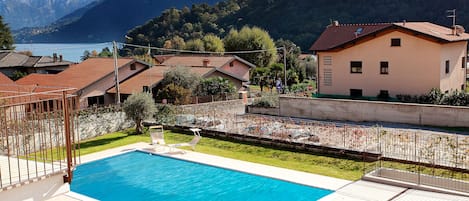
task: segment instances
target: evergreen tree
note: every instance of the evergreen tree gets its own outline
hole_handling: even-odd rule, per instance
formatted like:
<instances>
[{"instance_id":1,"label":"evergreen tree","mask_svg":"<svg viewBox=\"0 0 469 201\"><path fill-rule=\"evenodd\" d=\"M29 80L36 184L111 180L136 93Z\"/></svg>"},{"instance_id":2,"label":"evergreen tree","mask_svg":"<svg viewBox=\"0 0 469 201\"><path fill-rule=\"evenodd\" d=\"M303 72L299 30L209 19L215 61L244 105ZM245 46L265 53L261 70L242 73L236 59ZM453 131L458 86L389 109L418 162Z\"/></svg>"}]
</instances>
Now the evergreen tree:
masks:
<instances>
[{"instance_id":1,"label":"evergreen tree","mask_svg":"<svg viewBox=\"0 0 469 201\"><path fill-rule=\"evenodd\" d=\"M14 48L13 44L14 44L13 36L12 35L9 26L8 28L8 24L4 23L3 20L2 16L0 16L0 50L13 50Z\"/></svg>"}]
</instances>

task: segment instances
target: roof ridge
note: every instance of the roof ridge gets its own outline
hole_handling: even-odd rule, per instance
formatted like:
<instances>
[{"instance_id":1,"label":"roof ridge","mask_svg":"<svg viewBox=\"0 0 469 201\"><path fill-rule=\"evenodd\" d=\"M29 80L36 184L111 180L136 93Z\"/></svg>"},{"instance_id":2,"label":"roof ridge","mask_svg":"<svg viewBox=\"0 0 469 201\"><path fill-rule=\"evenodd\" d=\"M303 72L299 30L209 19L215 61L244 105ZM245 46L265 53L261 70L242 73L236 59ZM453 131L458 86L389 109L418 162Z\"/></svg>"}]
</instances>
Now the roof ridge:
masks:
<instances>
[{"instance_id":1,"label":"roof ridge","mask_svg":"<svg viewBox=\"0 0 469 201\"><path fill-rule=\"evenodd\" d=\"M355 23L343 24L339 24L339 26L366 26L381 25L391 25L394 23L388 22L384 22L380 23Z\"/></svg>"}]
</instances>

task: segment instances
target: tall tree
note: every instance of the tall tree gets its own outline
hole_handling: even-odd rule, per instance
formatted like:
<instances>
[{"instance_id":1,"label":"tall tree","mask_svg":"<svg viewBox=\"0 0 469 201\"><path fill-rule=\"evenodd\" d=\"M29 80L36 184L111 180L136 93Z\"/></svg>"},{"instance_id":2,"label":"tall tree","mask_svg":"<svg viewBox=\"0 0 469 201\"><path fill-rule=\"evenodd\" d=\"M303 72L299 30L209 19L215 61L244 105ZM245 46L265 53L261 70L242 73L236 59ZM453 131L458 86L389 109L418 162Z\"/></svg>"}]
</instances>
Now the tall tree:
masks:
<instances>
[{"instance_id":1,"label":"tall tree","mask_svg":"<svg viewBox=\"0 0 469 201\"><path fill-rule=\"evenodd\" d=\"M261 52L242 54L238 55L248 61L259 67L265 67L270 65L276 61L277 55L277 51L273 40L270 36L267 31L257 27L251 27L245 26L239 31L232 29L224 39L224 42L226 51L241 51L264 50Z\"/></svg>"},{"instance_id":2,"label":"tall tree","mask_svg":"<svg viewBox=\"0 0 469 201\"><path fill-rule=\"evenodd\" d=\"M225 50L223 42L219 37L212 34L207 34L202 39L204 43L205 51L216 52L224 52Z\"/></svg>"},{"instance_id":3,"label":"tall tree","mask_svg":"<svg viewBox=\"0 0 469 201\"><path fill-rule=\"evenodd\" d=\"M4 23L3 20L2 16L0 16L0 50L12 50L16 47L13 46L14 42L13 37L12 35L9 27L8 24Z\"/></svg>"},{"instance_id":4,"label":"tall tree","mask_svg":"<svg viewBox=\"0 0 469 201\"><path fill-rule=\"evenodd\" d=\"M299 57L301 53L301 48L291 41L289 40L280 39L275 42L275 43L277 47L284 47L286 52L286 69L295 72L299 79L299 81L303 81L306 77L306 69L305 67L301 65L300 67L299 62ZM283 50L284 52L283 48L279 53L279 63L283 63L284 62L283 57L284 57Z\"/></svg>"}]
</instances>

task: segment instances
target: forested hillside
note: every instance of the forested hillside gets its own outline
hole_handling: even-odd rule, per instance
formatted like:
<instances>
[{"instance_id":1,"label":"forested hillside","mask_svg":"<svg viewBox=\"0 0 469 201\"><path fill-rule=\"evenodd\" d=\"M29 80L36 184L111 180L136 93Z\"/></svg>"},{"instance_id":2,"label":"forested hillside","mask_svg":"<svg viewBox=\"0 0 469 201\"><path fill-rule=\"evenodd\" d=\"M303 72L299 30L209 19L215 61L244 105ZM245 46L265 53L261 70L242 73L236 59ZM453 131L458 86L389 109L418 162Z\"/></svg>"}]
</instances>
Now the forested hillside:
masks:
<instances>
[{"instance_id":1,"label":"forested hillside","mask_svg":"<svg viewBox=\"0 0 469 201\"><path fill-rule=\"evenodd\" d=\"M144 45L162 46L165 40L170 39L177 35L185 40L200 38L202 34L213 33L222 37L232 28L240 29L244 25L258 26L268 31L274 39L284 38L292 41L299 45L303 51L307 50L319 35L332 20L337 20L341 23L368 23L405 21L427 21L449 27L453 21L447 17L446 10L456 9L457 18L456 23L469 28L469 14L463 11L469 10L469 0L377 0L373 1L367 0L338 0L334 1L326 0L230 0L213 7L196 6L196 10L174 10L168 11L144 24L131 30L128 34L133 36L134 40L132 42Z\"/></svg>"}]
</instances>

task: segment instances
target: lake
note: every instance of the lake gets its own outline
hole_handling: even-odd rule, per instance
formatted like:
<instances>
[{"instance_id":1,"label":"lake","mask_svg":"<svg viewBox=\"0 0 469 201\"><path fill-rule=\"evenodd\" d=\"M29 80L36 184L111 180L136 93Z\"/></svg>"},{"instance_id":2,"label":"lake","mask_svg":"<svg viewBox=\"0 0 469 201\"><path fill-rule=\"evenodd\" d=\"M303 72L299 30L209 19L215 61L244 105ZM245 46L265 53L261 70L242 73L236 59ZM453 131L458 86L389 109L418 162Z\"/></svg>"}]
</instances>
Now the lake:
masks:
<instances>
[{"instance_id":1,"label":"lake","mask_svg":"<svg viewBox=\"0 0 469 201\"><path fill-rule=\"evenodd\" d=\"M63 55L63 59L74 62L81 62L81 57L86 50L91 51L95 50L100 53L103 48L107 47L112 51L112 43L108 42L109 43L42 43L20 44L15 44L16 51L24 51L28 50L32 52L34 56L52 56L54 52L58 55Z\"/></svg>"}]
</instances>

